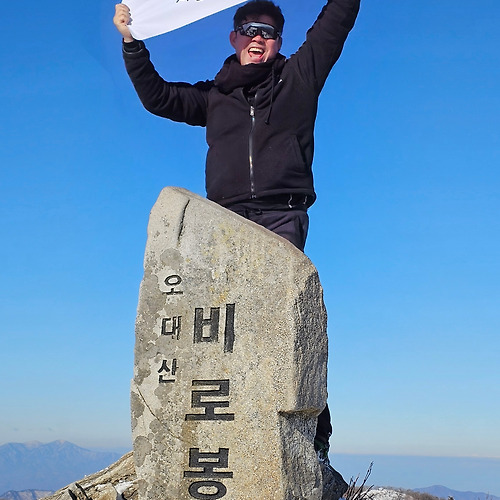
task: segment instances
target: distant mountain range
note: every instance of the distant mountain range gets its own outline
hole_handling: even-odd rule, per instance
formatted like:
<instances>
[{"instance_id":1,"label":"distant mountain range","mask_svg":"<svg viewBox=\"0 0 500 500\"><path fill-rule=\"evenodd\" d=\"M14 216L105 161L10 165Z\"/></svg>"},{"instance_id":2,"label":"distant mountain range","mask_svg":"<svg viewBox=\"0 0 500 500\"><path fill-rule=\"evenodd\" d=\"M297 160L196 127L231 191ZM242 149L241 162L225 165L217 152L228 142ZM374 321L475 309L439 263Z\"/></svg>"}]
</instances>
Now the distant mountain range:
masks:
<instances>
[{"instance_id":1,"label":"distant mountain range","mask_svg":"<svg viewBox=\"0 0 500 500\"><path fill-rule=\"evenodd\" d=\"M0 499L3 492L27 490L36 490L55 491L85 476L107 467L121 457L120 453L98 452L85 449L66 441L56 441L46 444L35 442L25 443L8 443L0 446Z\"/></svg>"},{"instance_id":2,"label":"distant mountain range","mask_svg":"<svg viewBox=\"0 0 500 500\"><path fill-rule=\"evenodd\" d=\"M0 500L38 500L63 487L88 475L93 474L107 467L121 458L122 454L110 452L101 452L88 450L66 441L56 441L46 444L38 442L22 443L10 443L0 446ZM443 486L434 486L414 489L413 491L429 494L446 500L451 496L455 500L500 500L500 497L481 492L464 492L453 490ZM378 488L373 500L393 500L401 497L393 494L399 490L390 488Z\"/></svg>"},{"instance_id":3,"label":"distant mountain range","mask_svg":"<svg viewBox=\"0 0 500 500\"><path fill-rule=\"evenodd\" d=\"M450 489L444 486L439 485L430 486L430 487L414 489L414 491L425 493L441 498L447 499L451 497L455 500L500 500L500 497L499 497L482 492L462 492Z\"/></svg>"},{"instance_id":4,"label":"distant mountain range","mask_svg":"<svg viewBox=\"0 0 500 500\"><path fill-rule=\"evenodd\" d=\"M430 500L447 499L452 497L455 500L500 500L498 497L481 492L464 492L453 490L443 486L433 486L425 488L419 488L411 490L398 488L386 487L374 487L369 494L368 500L423 500L424 495Z\"/></svg>"},{"instance_id":5,"label":"distant mountain range","mask_svg":"<svg viewBox=\"0 0 500 500\"><path fill-rule=\"evenodd\" d=\"M1 493L0 500L39 500L48 496L54 493L53 491L39 490L34 490L12 491L12 490L2 494Z\"/></svg>"}]
</instances>

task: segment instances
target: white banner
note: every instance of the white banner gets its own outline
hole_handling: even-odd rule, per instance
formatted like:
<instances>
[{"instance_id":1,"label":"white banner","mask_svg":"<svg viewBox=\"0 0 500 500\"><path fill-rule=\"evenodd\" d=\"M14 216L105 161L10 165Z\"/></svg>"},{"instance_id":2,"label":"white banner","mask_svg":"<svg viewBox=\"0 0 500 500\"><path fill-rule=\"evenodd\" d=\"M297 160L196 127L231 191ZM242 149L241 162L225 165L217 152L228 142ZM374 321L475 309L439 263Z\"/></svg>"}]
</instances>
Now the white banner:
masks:
<instances>
[{"instance_id":1,"label":"white banner","mask_svg":"<svg viewBox=\"0 0 500 500\"><path fill-rule=\"evenodd\" d=\"M230 7L241 3L245 0L124 0L121 2L125 4L130 8L131 14L131 22L129 26L132 36L136 39L142 40L171 31Z\"/></svg>"}]
</instances>

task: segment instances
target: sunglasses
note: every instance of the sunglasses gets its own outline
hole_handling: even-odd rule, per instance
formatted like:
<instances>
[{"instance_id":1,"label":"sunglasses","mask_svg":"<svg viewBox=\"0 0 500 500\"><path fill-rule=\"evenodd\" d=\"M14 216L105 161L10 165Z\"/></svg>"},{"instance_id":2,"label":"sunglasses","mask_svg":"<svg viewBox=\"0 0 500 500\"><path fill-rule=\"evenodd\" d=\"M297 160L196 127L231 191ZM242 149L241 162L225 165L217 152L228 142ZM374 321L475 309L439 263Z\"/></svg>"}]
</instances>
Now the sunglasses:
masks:
<instances>
[{"instance_id":1,"label":"sunglasses","mask_svg":"<svg viewBox=\"0 0 500 500\"><path fill-rule=\"evenodd\" d=\"M281 34L276 28L271 25L257 22L248 22L236 27L235 31L241 34L252 38L258 35L265 39L277 39Z\"/></svg>"}]
</instances>

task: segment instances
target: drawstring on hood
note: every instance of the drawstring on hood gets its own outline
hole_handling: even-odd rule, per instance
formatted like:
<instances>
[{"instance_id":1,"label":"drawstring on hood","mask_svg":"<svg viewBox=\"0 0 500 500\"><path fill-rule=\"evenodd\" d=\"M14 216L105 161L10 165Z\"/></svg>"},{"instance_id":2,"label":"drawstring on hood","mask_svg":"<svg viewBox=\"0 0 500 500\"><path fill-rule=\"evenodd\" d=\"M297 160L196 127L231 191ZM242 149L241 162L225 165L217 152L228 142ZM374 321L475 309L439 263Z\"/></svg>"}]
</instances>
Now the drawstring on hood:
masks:
<instances>
[{"instance_id":1,"label":"drawstring on hood","mask_svg":"<svg viewBox=\"0 0 500 500\"><path fill-rule=\"evenodd\" d=\"M274 65L272 66L271 75L271 101L269 107L268 114L265 121L266 125L270 125L270 120L274 99L275 78L275 72Z\"/></svg>"}]
</instances>

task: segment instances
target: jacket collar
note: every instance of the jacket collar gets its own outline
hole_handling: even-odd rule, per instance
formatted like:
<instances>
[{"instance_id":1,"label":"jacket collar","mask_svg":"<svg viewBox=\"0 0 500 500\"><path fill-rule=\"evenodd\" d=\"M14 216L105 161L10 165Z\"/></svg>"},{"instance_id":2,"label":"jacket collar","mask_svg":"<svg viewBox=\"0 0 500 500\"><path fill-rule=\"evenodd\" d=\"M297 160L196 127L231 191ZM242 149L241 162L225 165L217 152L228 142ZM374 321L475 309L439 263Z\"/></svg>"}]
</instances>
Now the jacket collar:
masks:
<instances>
[{"instance_id":1,"label":"jacket collar","mask_svg":"<svg viewBox=\"0 0 500 500\"><path fill-rule=\"evenodd\" d=\"M282 54L277 54L276 58L271 61L255 64L241 65L234 54L226 59L221 69L216 76L214 80L215 85L223 94L228 94L237 88L244 88L250 91L257 88L273 74L279 74L285 63L285 58Z\"/></svg>"}]
</instances>

